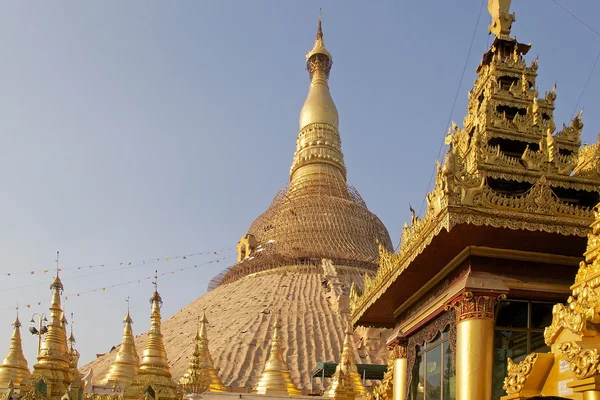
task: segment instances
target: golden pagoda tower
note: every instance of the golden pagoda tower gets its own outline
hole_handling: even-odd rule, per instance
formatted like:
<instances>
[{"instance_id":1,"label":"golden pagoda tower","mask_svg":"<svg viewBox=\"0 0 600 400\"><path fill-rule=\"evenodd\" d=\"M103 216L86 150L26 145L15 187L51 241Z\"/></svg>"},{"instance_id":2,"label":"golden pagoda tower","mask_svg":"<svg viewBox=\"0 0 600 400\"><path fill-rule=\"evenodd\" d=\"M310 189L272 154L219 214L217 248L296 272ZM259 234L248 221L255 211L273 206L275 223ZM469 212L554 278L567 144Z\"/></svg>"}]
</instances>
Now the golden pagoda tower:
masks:
<instances>
[{"instance_id":1,"label":"golden pagoda tower","mask_svg":"<svg viewBox=\"0 0 600 400\"><path fill-rule=\"evenodd\" d=\"M144 396L152 398L155 400L162 399L180 399L182 394L178 392L176 384L172 379L162 335L161 330L161 315L160 310L162 303L162 299L157 289L158 276L155 273L154 291L150 299L151 307L151 325L146 346L143 352L142 359L138 372L131 384L125 391L124 396L125 399L138 399Z\"/></svg>"},{"instance_id":2,"label":"golden pagoda tower","mask_svg":"<svg viewBox=\"0 0 600 400\"><path fill-rule=\"evenodd\" d=\"M22 347L22 343L20 331L21 325L18 314L12 324L14 328L13 329L9 350L7 355L0 366L0 388L8 388L11 383L15 386L20 386L22 381L29 377L30 373L27 361L24 356Z\"/></svg>"},{"instance_id":3,"label":"golden pagoda tower","mask_svg":"<svg viewBox=\"0 0 600 400\"><path fill-rule=\"evenodd\" d=\"M128 310L124 320L124 327L121 345L117 353L117 355L104 379L98 384L103 386L107 385L112 386L117 386L125 388L129 386L137 374L139 367L139 357L136 349L132 326L133 321Z\"/></svg>"},{"instance_id":4,"label":"golden pagoda tower","mask_svg":"<svg viewBox=\"0 0 600 400\"><path fill-rule=\"evenodd\" d=\"M337 390L340 384L346 384L350 386L357 397L364 398L366 393L366 390L362 383L361 377L358 371L354 360L353 331L352 326L349 320L347 326L345 333L345 337L340 361L332 378L331 384L324 394L327 397L339 398L339 394ZM345 394L346 389L344 389Z\"/></svg>"},{"instance_id":5,"label":"golden pagoda tower","mask_svg":"<svg viewBox=\"0 0 600 400\"><path fill-rule=\"evenodd\" d=\"M256 315L281 313L294 315L278 334L289 339L289 346L304 349L287 362L299 387L308 388L312 381L312 368L319 362L339 359L345 324L344 314L348 312L349 290L353 283L362 290L365 276L373 276L378 268L379 251L377 239L383 248L392 251L393 247L389 234L381 221L367 206L356 189L347 183L347 171L342 150L338 111L330 93L329 80L333 58L325 45L322 24L319 19L316 37L302 61L308 71L310 83L299 117L299 129L293 133L296 143L288 181L275 196L269 207L248 227L237 244L238 255L237 262L210 281L208 292L164 322L166 348L173 359L170 371L177 380L187 372L189 360L184 357L190 353L181 347L180 337L195 337L197 316L205 309L211 314L211 332L218 331L218 336L211 336L211 355L225 387L255 387L260 376L250 371L263 371L265 359L255 355L255 348L268 348L271 338L259 331L265 327L255 322ZM365 338L364 363L381 364L385 362L385 335L373 334L372 330L362 329ZM111 353L98 358L88 365L101 377L109 370ZM251 336L256 346L235 346ZM315 314L306 311L318 309L320 324L314 324ZM306 345L314 340L322 344L320 348ZM138 344L145 338L135 339Z\"/></svg>"},{"instance_id":6,"label":"golden pagoda tower","mask_svg":"<svg viewBox=\"0 0 600 400\"><path fill-rule=\"evenodd\" d=\"M296 386L292 380L291 375L283 358L281 347L280 330L281 326L278 318L274 325L273 335L269 357L265 365L264 369L256 386L253 390L253 393L265 395L282 395L297 396L301 395L301 391Z\"/></svg>"},{"instance_id":7,"label":"golden pagoda tower","mask_svg":"<svg viewBox=\"0 0 600 400\"><path fill-rule=\"evenodd\" d=\"M61 294L64 288L59 276L59 270L57 266L56 274L51 284L52 297L50 309L50 316L47 328L48 329L37 358L38 362L33 366L33 372L30 377L26 382L23 392L28 397L36 397L36 392L44 394L51 399L58 399L67 391L69 386L74 379L71 368L72 356L67 343L67 337L65 331L65 327L61 305Z\"/></svg>"},{"instance_id":8,"label":"golden pagoda tower","mask_svg":"<svg viewBox=\"0 0 600 400\"><path fill-rule=\"evenodd\" d=\"M219 377L208 348L208 342L207 329L208 321L204 312L199 320L198 327L194 342L195 342L194 351L191 358L189 367L185 375L180 380L180 384L184 385L184 392L187 385L188 389L198 390L200 383L204 381L208 383L211 392L225 392L226 388Z\"/></svg>"}]
</instances>

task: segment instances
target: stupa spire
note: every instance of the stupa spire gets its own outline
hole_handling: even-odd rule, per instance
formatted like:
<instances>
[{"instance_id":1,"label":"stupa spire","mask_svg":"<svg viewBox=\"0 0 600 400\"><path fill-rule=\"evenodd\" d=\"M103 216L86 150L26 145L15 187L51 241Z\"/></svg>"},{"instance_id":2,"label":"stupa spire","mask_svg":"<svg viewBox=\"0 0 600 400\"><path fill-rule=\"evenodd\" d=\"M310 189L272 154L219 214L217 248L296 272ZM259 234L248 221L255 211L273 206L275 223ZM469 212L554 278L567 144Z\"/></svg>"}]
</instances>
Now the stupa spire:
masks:
<instances>
[{"instance_id":1,"label":"stupa spire","mask_svg":"<svg viewBox=\"0 0 600 400\"><path fill-rule=\"evenodd\" d=\"M11 338L9 350L7 355L0 366L0 388L7 388L11 382L14 386L19 386L23 380L29 377L30 373L27 361L24 356L23 352L21 335L20 332L21 324L18 313L18 306L17 308L17 314L15 319L12 324L13 326L13 332Z\"/></svg>"},{"instance_id":2,"label":"stupa spire","mask_svg":"<svg viewBox=\"0 0 600 400\"><path fill-rule=\"evenodd\" d=\"M189 367L185 375L181 378L180 382L183 386L185 391L189 393L199 393L208 389L212 392L222 392L227 390L223 384L218 375L208 348L207 326L208 322L204 311L202 316L198 321L198 327L194 342L194 351L190 360Z\"/></svg>"},{"instance_id":3,"label":"stupa spire","mask_svg":"<svg viewBox=\"0 0 600 400\"><path fill-rule=\"evenodd\" d=\"M163 341L163 337L161 331L161 314L160 310L163 302L158 290L157 282L158 277L156 272L154 284L154 292L150 298L151 308L151 325L146 346L143 352L142 359L140 366L140 370L151 370L156 373L160 373L165 376L171 376L169 369L167 356Z\"/></svg>"},{"instance_id":4,"label":"stupa spire","mask_svg":"<svg viewBox=\"0 0 600 400\"><path fill-rule=\"evenodd\" d=\"M281 326L278 318L274 323L272 342L269 357L265 365L264 369L256 386L252 391L258 394L269 395L283 395L296 396L301 395L301 391L296 386L292 380L289 370L283 358L281 346L280 331Z\"/></svg>"},{"instance_id":5,"label":"stupa spire","mask_svg":"<svg viewBox=\"0 0 600 400\"><path fill-rule=\"evenodd\" d=\"M338 386L342 385L343 392L349 391L353 393L358 397L365 397L366 390L361 381L361 377L354 361L353 329L350 321L348 321L345 331L345 335L341 357L340 361L332 378L331 383L324 396L329 397L339 397L340 390L338 390Z\"/></svg>"},{"instance_id":6,"label":"stupa spire","mask_svg":"<svg viewBox=\"0 0 600 400\"><path fill-rule=\"evenodd\" d=\"M122 340L117 355L110 368L106 376L101 383L104 385L115 385L121 387L125 387L129 386L137 374L139 367L139 357L136 349L132 326L133 321L130 315L129 306L129 298L127 298L128 308L127 313L123 321L124 325Z\"/></svg>"},{"instance_id":7,"label":"stupa spire","mask_svg":"<svg viewBox=\"0 0 600 400\"><path fill-rule=\"evenodd\" d=\"M181 398L176 385L172 378L161 331L161 313L162 299L158 291L158 272L155 270L154 283L154 292L150 298L151 308L151 324L147 342L142 356L142 360L137 374L128 389L125 390L124 398L129 399L138 399L146 393L152 398L156 399L156 393L160 392L160 399L170 400Z\"/></svg>"},{"instance_id":8,"label":"stupa spire","mask_svg":"<svg viewBox=\"0 0 600 400\"><path fill-rule=\"evenodd\" d=\"M316 39L312 49L306 54L306 65L310 78L310 87L307 97L300 113L299 124L300 131L297 140L297 145L290 173L291 190L309 186L328 193L334 188L343 187L334 194L347 198L346 181L346 169L343 158L340 135L338 129L339 123L338 112L329 89L328 81L332 65L332 56L324 44L322 24L322 19L319 15Z\"/></svg>"}]
</instances>

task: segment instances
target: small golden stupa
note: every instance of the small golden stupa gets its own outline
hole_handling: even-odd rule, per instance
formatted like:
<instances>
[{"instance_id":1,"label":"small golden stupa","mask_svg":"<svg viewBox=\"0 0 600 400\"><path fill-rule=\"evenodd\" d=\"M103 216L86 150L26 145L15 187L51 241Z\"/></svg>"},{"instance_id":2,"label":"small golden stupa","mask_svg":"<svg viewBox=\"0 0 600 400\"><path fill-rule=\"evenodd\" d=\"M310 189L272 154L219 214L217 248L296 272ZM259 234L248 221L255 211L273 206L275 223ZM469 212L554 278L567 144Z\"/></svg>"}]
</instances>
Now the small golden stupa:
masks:
<instances>
[{"instance_id":1,"label":"small golden stupa","mask_svg":"<svg viewBox=\"0 0 600 400\"><path fill-rule=\"evenodd\" d=\"M20 333L21 324L18 314L13 322L13 330L8 353L0 366L0 388L8 388L11 383L15 386L20 386L24 379L28 378L30 374L27 361L24 356L22 346L21 334Z\"/></svg>"},{"instance_id":2,"label":"small golden stupa","mask_svg":"<svg viewBox=\"0 0 600 400\"><path fill-rule=\"evenodd\" d=\"M256 386L253 390L253 393L268 395L282 395L297 396L301 395L301 391L296 386L292 380L291 375L283 358L281 346L280 332L281 326L278 318L275 322L270 352L269 357L265 365L264 369Z\"/></svg>"},{"instance_id":3,"label":"small golden stupa","mask_svg":"<svg viewBox=\"0 0 600 400\"><path fill-rule=\"evenodd\" d=\"M116 357L104 379L99 384L103 386L114 386L126 388L130 385L137 374L139 367L139 357L136 349L132 327L133 321L128 310L124 320L124 327L122 341Z\"/></svg>"},{"instance_id":4,"label":"small golden stupa","mask_svg":"<svg viewBox=\"0 0 600 400\"><path fill-rule=\"evenodd\" d=\"M124 398L137 400L143 397L156 400L161 399L172 400L181 398L181 394L172 378L161 331L161 314L160 310L162 303L162 299L157 289L157 283L158 277L155 273L154 291L150 299L151 307L151 327L148 336L148 340L142 356L142 360L137 374L129 387L124 391Z\"/></svg>"},{"instance_id":5,"label":"small golden stupa","mask_svg":"<svg viewBox=\"0 0 600 400\"><path fill-rule=\"evenodd\" d=\"M337 366L330 385L323 396L334 398L339 398L338 386L349 385L354 393L356 397L363 398L365 397L366 390L362 383L361 377L357 369L354 359L353 332L351 322L349 321L345 332L345 336L340 363ZM348 388L342 388L344 393L348 392Z\"/></svg>"},{"instance_id":6,"label":"small golden stupa","mask_svg":"<svg viewBox=\"0 0 600 400\"><path fill-rule=\"evenodd\" d=\"M211 392L225 392L226 388L219 377L208 348L208 342L207 329L208 321L204 312L199 320L198 327L194 342L195 342L194 351L190 360L190 364L186 373L179 381L184 388L184 392L195 393L202 393L198 391L203 387L205 381L208 386L205 390L210 389Z\"/></svg>"},{"instance_id":7,"label":"small golden stupa","mask_svg":"<svg viewBox=\"0 0 600 400\"><path fill-rule=\"evenodd\" d=\"M61 294L64 288L59 276L59 270L57 266L56 275L51 284L52 296L48 329L37 358L37 362L33 368L33 372L21 390L22 398L36 398L41 395L51 399L59 399L68 389L74 379L79 377L72 377L72 355L67 343L64 314L61 305Z\"/></svg>"}]
</instances>

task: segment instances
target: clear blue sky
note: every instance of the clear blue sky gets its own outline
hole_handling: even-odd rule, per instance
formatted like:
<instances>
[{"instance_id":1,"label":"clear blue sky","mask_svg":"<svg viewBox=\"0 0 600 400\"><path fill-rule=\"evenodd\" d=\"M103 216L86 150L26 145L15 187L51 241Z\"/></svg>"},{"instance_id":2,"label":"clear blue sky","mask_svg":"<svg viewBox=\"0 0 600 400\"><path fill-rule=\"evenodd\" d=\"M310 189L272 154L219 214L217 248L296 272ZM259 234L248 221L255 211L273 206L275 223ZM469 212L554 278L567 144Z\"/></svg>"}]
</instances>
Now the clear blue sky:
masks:
<instances>
[{"instance_id":1,"label":"clear blue sky","mask_svg":"<svg viewBox=\"0 0 600 400\"><path fill-rule=\"evenodd\" d=\"M340 115L340 126L350 182L357 187L371 209L385 222L396 245L410 204L420 210L439 149L482 1L468 0L459 2L389 1L382 2L336 1L268 2L264 1L94 2L4 2L0 3L0 165L2 188L0 192L0 273L23 273L0 278L0 357L7 351L14 303L26 304L49 299L49 274L28 275L27 270L53 269L56 249L61 251L62 267L157 258L233 247L254 219L267 207L278 189L287 183L298 127L298 115L309 87L304 56L313 44L319 7L323 8L324 39L334 58L330 87ZM519 40L534 44L528 59L540 56L538 85L542 94L558 80L557 125L568 122L600 46L600 39L549 0L514 0L512 10L517 14L513 30ZM66 312L75 312L76 334L83 364L120 341L126 296L130 296L137 334L148 328L151 284L147 281L69 299ZM209 280L228 264L215 262L159 279L166 318L203 293ZM65 293L76 293L152 275L155 264L126 269L111 268L64 271ZM476 67L488 45L486 1L452 119L461 124ZM585 141L594 143L600 128L600 64L583 95ZM594 1L572 0L564 4L599 31L600 5ZM156 264L161 273L217 258L199 256ZM24 329L24 342L30 366L34 363L35 341ZM20 311L25 323L33 312L46 310L48 303Z\"/></svg>"}]
</instances>

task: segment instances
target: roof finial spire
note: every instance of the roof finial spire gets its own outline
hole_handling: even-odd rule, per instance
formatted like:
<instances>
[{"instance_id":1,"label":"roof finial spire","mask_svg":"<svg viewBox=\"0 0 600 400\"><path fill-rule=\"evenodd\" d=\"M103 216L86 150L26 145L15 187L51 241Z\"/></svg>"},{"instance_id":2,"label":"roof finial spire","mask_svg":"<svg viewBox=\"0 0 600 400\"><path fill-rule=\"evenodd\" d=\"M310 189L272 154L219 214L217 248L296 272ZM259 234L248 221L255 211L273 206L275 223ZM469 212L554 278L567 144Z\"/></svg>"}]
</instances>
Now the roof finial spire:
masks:
<instances>
[{"instance_id":1,"label":"roof finial spire","mask_svg":"<svg viewBox=\"0 0 600 400\"><path fill-rule=\"evenodd\" d=\"M155 270L154 280L153 284L155 289L155 292L159 291L157 290L158 284L158 272L159 271Z\"/></svg>"},{"instance_id":2,"label":"roof finial spire","mask_svg":"<svg viewBox=\"0 0 600 400\"><path fill-rule=\"evenodd\" d=\"M492 20L491 24L489 26L489 32L494 35L499 39L510 40L510 32L511 26L515 19L515 14L510 14L509 12L511 0L488 0L488 10L491 16Z\"/></svg>"},{"instance_id":3,"label":"roof finial spire","mask_svg":"<svg viewBox=\"0 0 600 400\"><path fill-rule=\"evenodd\" d=\"M319 8L318 26L317 35L317 40L321 39L321 40L323 39L322 24L322 10L323 9Z\"/></svg>"}]
</instances>

